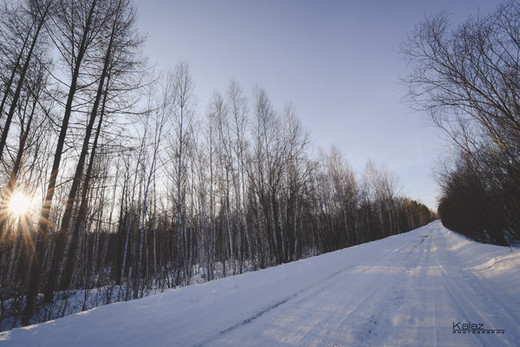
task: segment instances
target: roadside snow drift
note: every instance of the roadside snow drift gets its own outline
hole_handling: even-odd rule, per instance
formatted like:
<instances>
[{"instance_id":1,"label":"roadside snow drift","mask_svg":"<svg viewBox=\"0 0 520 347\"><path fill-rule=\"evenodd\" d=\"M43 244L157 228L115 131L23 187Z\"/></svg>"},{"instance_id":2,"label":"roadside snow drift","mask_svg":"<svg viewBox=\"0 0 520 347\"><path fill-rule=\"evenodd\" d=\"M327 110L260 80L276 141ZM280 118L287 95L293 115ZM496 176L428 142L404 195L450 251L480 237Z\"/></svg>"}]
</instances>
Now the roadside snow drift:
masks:
<instances>
[{"instance_id":1,"label":"roadside snow drift","mask_svg":"<svg viewBox=\"0 0 520 347\"><path fill-rule=\"evenodd\" d=\"M162 294L130 302L113 304L45 323L0 333L0 346L187 346L196 345L221 346L326 346L398 345L479 346L519 345L520 336L520 250L476 243L446 229L437 221L428 226L400 235L308 259L260 271L166 292Z\"/></svg>"}]
</instances>

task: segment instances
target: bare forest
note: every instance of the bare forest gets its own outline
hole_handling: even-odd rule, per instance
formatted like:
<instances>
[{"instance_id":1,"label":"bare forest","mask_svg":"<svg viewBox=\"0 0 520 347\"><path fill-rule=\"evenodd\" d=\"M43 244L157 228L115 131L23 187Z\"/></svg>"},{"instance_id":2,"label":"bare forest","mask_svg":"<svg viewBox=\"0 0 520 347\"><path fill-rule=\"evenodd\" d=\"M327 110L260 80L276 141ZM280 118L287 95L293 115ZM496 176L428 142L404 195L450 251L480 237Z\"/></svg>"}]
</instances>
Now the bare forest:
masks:
<instances>
[{"instance_id":1,"label":"bare forest","mask_svg":"<svg viewBox=\"0 0 520 347\"><path fill-rule=\"evenodd\" d=\"M479 241L505 245L517 242L520 238L520 20L520 4L516 1L504 1L493 13L469 18L459 25L452 24L446 12L426 19L418 25L403 47L403 52L413 70L407 78L410 99L417 109L427 113L434 124L444 130L452 139L455 163L439 169L438 178L442 191L439 206L439 214L445 226Z\"/></svg>"},{"instance_id":2,"label":"bare forest","mask_svg":"<svg viewBox=\"0 0 520 347\"><path fill-rule=\"evenodd\" d=\"M428 223L433 216L426 206L400 195L398 179L383 167L368 160L364 173L354 173L338 149L321 150L312 147L309 133L291 105L276 110L266 90L256 87L246 93L237 81L230 81L226 90L215 91L211 99L195 104L195 84L187 62L179 62L173 70L158 75L151 70L142 51L144 39L137 27L135 7L131 0L2 0L0 16L0 330L61 317L75 304L79 310L113 302L133 299L172 288L280 264L405 232ZM505 158L516 158L518 147L495 147ZM503 168L517 170L516 161Z\"/></svg>"}]
</instances>

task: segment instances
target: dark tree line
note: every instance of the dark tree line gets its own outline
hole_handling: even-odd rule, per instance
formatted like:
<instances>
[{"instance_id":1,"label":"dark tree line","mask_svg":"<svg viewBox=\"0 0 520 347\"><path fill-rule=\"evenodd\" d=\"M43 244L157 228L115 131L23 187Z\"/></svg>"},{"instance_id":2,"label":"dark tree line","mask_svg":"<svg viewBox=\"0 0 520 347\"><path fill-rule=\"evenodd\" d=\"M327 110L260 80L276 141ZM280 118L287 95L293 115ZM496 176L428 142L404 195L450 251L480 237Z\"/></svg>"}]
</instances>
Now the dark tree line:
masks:
<instances>
[{"instance_id":1,"label":"dark tree line","mask_svg":"<svg viewBox=\"0 0 520 347\"><path fill-rule=\"evenodd\" d=\"M0 14L0 100L0 195L0 325L2 329L58 317L68 312L70 305L79 305L78 310L94 305L135 298L168 288L189 284L196 279L212 280L218 277L263 268L408 231L430 222L432 215L424 205L399 195L397 181L389 172L369 162L363 175L357 178L337 148L313 158L308 134L291 105L277 111L265 90L257 87L249 98L234 80L225 92L215 92L202 112L194 102L195 88L188 65L180 62L172 72L153 77L140 53L143 40L136 27L135 8L130 0L30 0L3 2ZM31 207L26 212L12 205L17 198Z\"/></svg>"},{"instance_id":2,"label":"dark tree line","mask_svg":"<svg viewBox=\"0 0 520 347\"><path fill-rule=\"evenodd\" d=\"M427 19L417 27L407 43L404 50L414 70L408 79L411 98L416 105L430 113L432 120L450 135L455 145L456 165L443 171L440 175L440 181L443 192L438 211L446 226L478 240L502 244L520 237L520 4L516 1L506 1L491 14L470 18L459 26L450 25L446 15L442 14Z\"/></svg>"}]
</instances>

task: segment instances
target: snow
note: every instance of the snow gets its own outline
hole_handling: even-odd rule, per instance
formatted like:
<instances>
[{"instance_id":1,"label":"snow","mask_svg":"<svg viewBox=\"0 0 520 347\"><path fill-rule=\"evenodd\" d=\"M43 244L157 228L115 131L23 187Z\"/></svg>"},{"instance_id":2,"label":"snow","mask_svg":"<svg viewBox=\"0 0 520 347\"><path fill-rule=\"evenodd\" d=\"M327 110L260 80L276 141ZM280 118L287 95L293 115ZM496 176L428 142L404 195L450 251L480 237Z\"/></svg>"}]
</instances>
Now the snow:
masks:
<instances>
[{"instance_id":1,"label":"snow","mask_svg":"<svg viewBox=\"0 0 520 347\"><path fill-rule=\"evenodd\" d=\"M520 255L519 249L475 243L447 229L438 221L425 227L400 235L276 267L175 290L133 301L108 305L53 321L0 333L0 346L201 346L361 346L365 345L420 346L480 346L517 345L520 338ZM495 331L468 331L472 325ZM461 328L461 333L454 333L455 328Z\"/></svg>"}]
</instances>

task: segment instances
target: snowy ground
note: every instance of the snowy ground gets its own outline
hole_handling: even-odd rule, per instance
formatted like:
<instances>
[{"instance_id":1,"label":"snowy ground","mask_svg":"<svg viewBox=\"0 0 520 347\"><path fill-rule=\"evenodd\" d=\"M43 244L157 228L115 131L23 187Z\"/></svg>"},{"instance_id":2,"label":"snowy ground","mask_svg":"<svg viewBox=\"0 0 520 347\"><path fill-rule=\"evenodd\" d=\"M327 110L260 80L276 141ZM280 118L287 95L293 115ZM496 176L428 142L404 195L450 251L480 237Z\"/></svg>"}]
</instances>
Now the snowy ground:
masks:
<instances>
[{"instance_id":1,"label":"snowy ground","mask_svg":"<svg viewBox=\"0 0 520 347\"><path fill-rule=\"evenodd\" d=\"M185 287L135 301L113 304L45 323L0 333L0 345L19 346L182 346L198 345L219 346L360 346L364 345L417 346L437 345L442 346L485 346L518 345L520 338L520 250L472 242L442 227L439 221L408 233L277 267L189 287Z\"/></svg>"}]
</instances>

